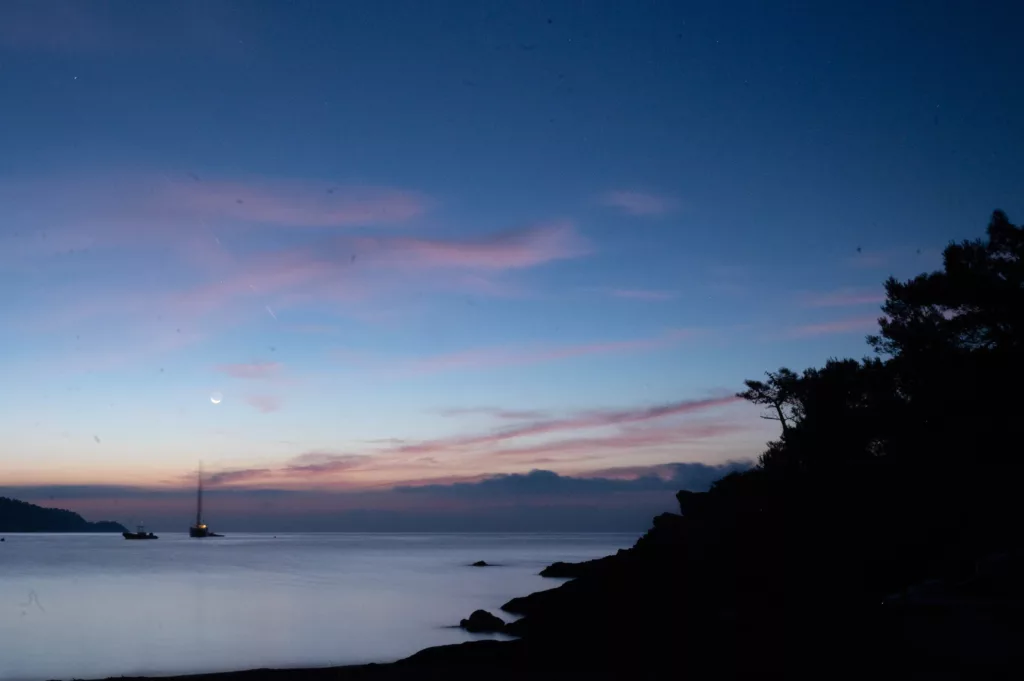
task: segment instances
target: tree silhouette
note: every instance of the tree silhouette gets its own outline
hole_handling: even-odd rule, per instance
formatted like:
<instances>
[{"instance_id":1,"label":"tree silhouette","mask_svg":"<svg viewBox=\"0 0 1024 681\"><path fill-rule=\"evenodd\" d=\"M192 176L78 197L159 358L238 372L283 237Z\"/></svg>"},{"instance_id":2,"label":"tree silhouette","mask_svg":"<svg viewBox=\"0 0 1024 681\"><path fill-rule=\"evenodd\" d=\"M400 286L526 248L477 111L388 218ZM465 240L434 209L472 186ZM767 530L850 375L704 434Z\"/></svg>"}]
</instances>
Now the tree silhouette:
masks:
<instances>
[{"instance_id":1,"label":"tree silhouette","mask_svg":"<svg viewBox=\"0 0 1024 681\"><path fill-rule=\"evenodd\" d=\"M583 564L558 564L544 574L574 578L560 586L508 602L501 608L523 617L507 627L532 655L549 656L541 667L618 678L658 678L671 674L697 678L819 678L830 673L847 678L992 678L991 669L968 669L950 643L975 647L978 659L1000 648L1019 658L1020 577L980 579L975 567L994 556L1024 555L1019 487L1024 465L1019 461L1024 393L1022 233L997 211L984 240L948 246L943 269L901 283L890 279L879 334L869 340L878 353L866 359L835 358L800 372L783 368L748 382L740 396L764 408L763 418L780 421L781 434L767 446L756 467L719 478L708 492L678 492L679 514L663 513L633 548ZM892 597L925 580L945 591L948 600L917 603ZM991 623L996 636L962 635L983 621ZM1017 593L1014 608L1001 608L998 598ZM923 647L931 647L931 665L921 663Z\"/></svg>"},{"instance_id":2,"label":"tree silhouette","mask_svg":"<svg viewBox=\"0 0 1024 681\"><path fill-rule=\"evenodd\" d=\"M831 358L822 367L769 372L764 380L748 380L740 396L764 408L763 418L780 421L780 437L768 443L756 467L720 478L708 492L679 492L679 514L662 514L632 549L583 564L559 566L547 574L576 578L558 587L508 602L502 609L524 616L508 627L533 651L544 651L574 665L590 660L594 669L621 678L642 678L637 666L697 678L818 678L833 671L845 678L992 678L982 670L968 669L946 645L976 646L979 659L1000 647L1019 657L1020 575L999 581L979 578L976 566L994 556L1024 555L1023 513L1018 498L1024 466L1020 459L1024 403L1024 284L1022 231L996 211L984 240L949 245L942 270L901 282L889 280L879 333L869 339L877 354L865 359ZM903 607L891 596L925 580L946 590L947 600ZM992 623L998 636L962 635L983 620ZM1000 596L1017 593L1014 608L1000 608ZM920 649L931 646L931 666L921 664ZM984 599L984 617L973 598Z\"/></svg>"},{"instance_id":3,"label":"tree silhouette","mask_svg":"<svg viewBox=\"0 0 1024 681\"><path fill-rule=\"evenodd\" d=\"M762 419L780 421L783 434L798 421L801 415L800 404L796 398L796 384L798 380L798 376L788 368L783 367L776 372L766 372L767 382L748 380L744 381L747 390L736 395L758 405L769 407L771 411L761 416Z\"/></svg>"},{"instance_id":4,"label":"tree silhouette","mask_svg":"<svg viewBox=\"0 0 1024 681\"><path fill-rule=\"evenodd\" d=\"M798 373L784 368L768 374L768 381L748 381L742 397L774 411L767 416L783 422L781 438L769 443L759 460L759 470L770 475L762 478L762 502L782 493L805 500L807 516L787 516L790 527L832 524L858 536L862 554L871 557L880 582L927 569L942 555L965 560L1007 542L1023 519L1015 499L1022 472L1018 444L1024 440L1024 395L1018 386L1024 385L1024 232L999 211L992 215L987 239L951 244L944 251L944 269L901 282L889 279L879 334L867 338L879 356L865 360L831 359L823 366ZM868 498L875 516L850 516L849 508L863 509ZM907 533L902 544L884 537L896 527Z\"/></svg>"},{"instance_id":5,"label":"tree silhouette","mask_svg":"<svg viewBox=\"0 0 1024 681\"><path fill-rule=\"evenodd\" d=\"M883 309L886 316L880 320L881 333L868 339L877 351L892 356L913 353L990 350L1020 350L1024 341L1024 230L1012 224L1003 211L994 211L987 230L988 239L951 244L944 250L944 270L920 275L904 283L891 278L885 283L887 299Z\"/></svg>"}]
</instances>

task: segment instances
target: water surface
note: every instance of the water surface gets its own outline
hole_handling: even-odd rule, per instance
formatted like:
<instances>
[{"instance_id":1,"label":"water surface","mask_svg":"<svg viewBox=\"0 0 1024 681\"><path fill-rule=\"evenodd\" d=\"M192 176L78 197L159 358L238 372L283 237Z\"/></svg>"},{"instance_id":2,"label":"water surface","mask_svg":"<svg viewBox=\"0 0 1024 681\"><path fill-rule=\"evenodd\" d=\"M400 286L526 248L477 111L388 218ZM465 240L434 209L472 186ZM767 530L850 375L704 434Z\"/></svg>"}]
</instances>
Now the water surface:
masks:
<instances>
[{"instance_id":1,"label":"water surface","mask_svg":"<svg viewBox=\"0 0 1024 681\"><path fill-rule=\"evenodd\" d=\"M632 544L636 536L604 534L375 534L233 535L219 539L191 540L183 535L164 534L156 541L125 541L118 535L36 535L7 535L0 552L0 678L36 680L189 673L262 667L317 666L395 660L428 646L461 642L478 637L450 627L477 607L496 611L507 599L558 585L558 581L537 577L537 571L555 560L577 561L601 556ZM493 568L467 567L477 559L500 565Z\"/></svg>"}]
</instances>

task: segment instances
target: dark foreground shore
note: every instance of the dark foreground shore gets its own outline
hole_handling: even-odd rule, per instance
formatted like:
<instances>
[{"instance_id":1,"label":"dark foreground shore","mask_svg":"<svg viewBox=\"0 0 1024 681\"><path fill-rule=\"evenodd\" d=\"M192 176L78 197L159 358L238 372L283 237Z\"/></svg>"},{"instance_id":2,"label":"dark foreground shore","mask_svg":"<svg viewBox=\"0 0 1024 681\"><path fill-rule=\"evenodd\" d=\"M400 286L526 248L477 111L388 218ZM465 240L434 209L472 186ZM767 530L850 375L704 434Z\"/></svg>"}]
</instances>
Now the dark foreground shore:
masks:
<instances>
[{"instance_id":1,"label":"dark foreground shore","mask_svg":"<svg viewBox=\"0 0 1024 681\"><path fill-rule=\"evenodd\" d=\"M558 665L544 669L530 664L522 641L495 641L485 640L425 649L408 658L392 663L301 669L259 669L243 671L170 677L161 677L162 681L387 681L399 679L492 679L496 680L534 678L576 678L582 675L588 678L616 678L592 667L568 669ZM143 680L148 677L114 677L120 681Z\"/></svg>"},{"instance_id":2,"label":"dark foreground shore","mask_svg":"<svg viewBox=\"0 0 1024 681\"><path fill-rule=\"evenodd\" d=\"M487 640L430 648L393 663L312 669L256 670L169 678L193 681L324 681L414 679L665 679L898 679L1023 678L1020 651L1024 649L1024 552L997 552L928 580L881 588L864 581L866 565L857 551L798 533L799 524L785 521L794 506L827 506L828 490L813 491L814 499L801 499L798 488L774 500L746 490L738 497L723 483L708 493L679 492L680 514L662 514L632 548L607 557L578 564L555 563L540 574L570 580L552 588L508 601L499 615L520 617L499 629L517 640Z\"/></svg>"}]
</instances>

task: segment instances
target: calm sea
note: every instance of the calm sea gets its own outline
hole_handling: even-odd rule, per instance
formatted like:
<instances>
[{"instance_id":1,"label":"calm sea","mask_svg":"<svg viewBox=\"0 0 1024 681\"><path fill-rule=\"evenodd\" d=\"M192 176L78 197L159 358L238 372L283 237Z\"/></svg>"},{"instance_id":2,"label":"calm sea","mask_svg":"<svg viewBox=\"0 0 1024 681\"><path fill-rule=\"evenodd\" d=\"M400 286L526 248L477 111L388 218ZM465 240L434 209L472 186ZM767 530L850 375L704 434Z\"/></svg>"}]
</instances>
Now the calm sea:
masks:
<instances>
[{"instance_id":1,"label":"calm sea","mask_svg":"<svg viewBox=\"0 0 1024 681\"><path fill-rule=\"evenodd\" d=\"M125 541L118 535L12 535L0 543L0 679L70 679L142 674L161 675L263 667L319 666L396 660L428 646L455 643L477 638L451 626L479 607L493 611L510 598L557 586L560 581L540 578L536 572L555 560L577 561L602 556L633 544L636 535L580 534L373 534L237 535L199 541L168 534L155 541ZM473 568L467 565L481 559L499 567Z\"/></svg>"}]
</instances>

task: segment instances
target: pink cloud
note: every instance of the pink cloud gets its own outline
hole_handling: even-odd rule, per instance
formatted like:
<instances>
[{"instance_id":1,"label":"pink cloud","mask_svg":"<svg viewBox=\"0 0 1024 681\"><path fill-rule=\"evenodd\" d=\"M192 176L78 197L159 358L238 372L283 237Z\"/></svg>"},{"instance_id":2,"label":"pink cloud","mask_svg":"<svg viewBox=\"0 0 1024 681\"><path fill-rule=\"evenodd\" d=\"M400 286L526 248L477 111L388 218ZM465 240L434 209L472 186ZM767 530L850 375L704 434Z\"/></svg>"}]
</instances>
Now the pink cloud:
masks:
<instances>
[{"instance_id":1,"label":"pink cloud","mask_svg":"<svg viewBox=\"0 0 1024 681\"><path fill-rule=\"evenodd\" d=\"M412 369L418 373L431 373L439 371L473 368L530 364L584 356L653 350L670 347L694 336L697 332L685 329L676 329L654 337L625 340L522 349L502 348L476 349L424 358L413 362Z\"/></svg>"},{"instance_id":2,"label":"pink cloud","mask_svg":"<svg viewBox=\"0 0 1024 681\"><path fill-rule=\"evenodd\" d=\"M683 444L747 431L745 426L729 423L699 423L697 424L684 424L672 427L638 428L627 429L614 434L598 437L574 438L539 444L501 449L494 454L501 457L511 457L547 455L550 461L566 461L563 455L584 452L628 451L641 448Z\"/></svg>"},{"instance_id":3,"label":"pink cloud","mask_svg":"<svg viewBox=\"0 0 1024 681\"><path fill-rule=\"evenodd\" d=\"M481 435L436 440L401 446L395 450L402 453L424 454L481 445L492 445L518 438L568 431L640 423L657 419L694 413L734 404L741 400L733 395L695 400L686 400L642 408L621 410L595 410L582 412L565 418L542 420Z\"/></svg>"},{"instance_id":4,"label":"pink cloud","mask_svg":"<svg viewBox=\"0 0 1024 681\"><path fill-rule=\"evenodd\" d=\"M417 290L463 291L478 296L516 296L520 291L506 283L484 278L472 270L488 270L492 273L526 268L584 254L589 247L568 223L557 223L500 233L484 239L427 240L406 238L336 237L321 243L320 247L267 253L247 257L235 267L235 274L214 284L194 289L180 296L177 303L201 310L214 309L230 298L254 295L258 297L277 296L274 309L323 301L351 303L391 293L406 293L409 288Z\"/></svg>"},{"instance_id":5,"label":"pink cloud","mask_svg":"<svg viewBox=\"0 0 1024 681\"><path fill-rule=\"evenodd\" d=\"M278 376L282 366L279 362L255 362L251 363L225 364L218 365L215 369L219 372L223 373L233 378L248 379L266 379Z\"/></svg>"},{"instance_id":6,"label":"pink cloud","mask_svg":"<svg viewBox=\"0 0 1024 681\"><path fill-rule=\"evenodd\" d=\"M494 417L500 419L515 420L538 419L545 418L548 414L541 410L525 410L507 409L492 407L471 407L467 408L451 408L439 410L438 413L444 416L485 415Z\"/></svg>"},{"instance_id":7,"label":"pink cloud","mask_svg":"<svg viewBox=\"0 0 1024 681\"><path fill-rule=\"evenodd\" d=\"M676 298L677 294L671 291L636 289L614 289L610 293L614 298L656 301L661 301L670 300Z\"/></svg>"},{"instance_id":8,"label":"pink cloud","mask_svg":"<svg viewBox=\"0 0 1024 681\"><path fill-rule=\"evenodd\" d=\"M660 216L672 212L678 208L678 202L672 198L639 191L621 190L615 190L606 193L601 200L604 205L611 206L631 215L638 216Z\"/></svg>"},{"instance_id":9,"label":"pink cloud","mask_svg":"<svg viewBox=\"0 0 1024 681\"><path fill-rule=\"evenodd\" d=\"M207 481L212 485L301 490L365 490L386 489L398 485L432 484L445 480L472 480L497 472L527 472L530 465L542 462L561 465L562 474L566 466L588 461L604 460L606 466L628 461L649 464L672 460L685 450L690 457L715 445L720 438L732 441L732 436L745 430L743 422L733 420L740 413L734 405L741 401L733 395L723 395L700 399L683 400L632 408L583 410L555 418L540 418L497 429L407 444L391 438L364 452L312 450L277 463L209 471ZM191 474L167 482L177 488L194 480Z\"/></svg>"},{"instance_id":10,"label":"pink cloud","mask_svg":"<svg viewBox=\"0 0 1024 681\"><path fill-rule=\"evenodd\" d=\"M808 307L842 307L873 304L880 304L885 301L884 291L876 290L870 290L850 288L843 288L833 291L816 293L807 295L804 303Z\"/></svg>"},{"instance_id":11,"label":"pink cloud","mask_svg":"<svg viewBox=\"0 0 1024 681\"><path fill-rule=\"evenodd\" d=\"M403 238L367 243L385 252L387 259L404 261L420 267L491 270L508 270L532 267L558 260L573 258L588 254L591 247L575 230L571 223L563 221L533 227L502 232L483 239L454 241Z\"/></svg>"},{"instance_id":12,"label":"pink cloud","mask_svg":"<svg viewBox=\"0 0 1024 681\"><path fill-rule=\"evenodd\" d=\"M382 187L336 186L328 182L256 179L248 181L179 181L162 187L156 203L165 212L204 217L209 219L304 227L342 227L399 222L408 220L424 213L429 202L419 193Z\"/></svg>"},{"instance_id":13,"label":"pink cloud","mask_svg":"<svg viewBox=\"0 0 1024 681\"><path fill-rule=\"evenodd\" d=\"M281 400L277 397L266 395L250 395L245 397L245 402L262 413L270 413L281 410L282 405Z\"/></svg>"},{"instance_id":14,"label":"pink cloud","mask_svg":"<svg viewBox=\"0 0 1024 681\"><path fill-rule=\"evenodd\" d=\"M291 459L282 471L287 475L323 474L351 470L365 466L370 460L367 456L355 454L338 454L326 452L307 452Z\"/></svg>"},{"instance_id":15,"label":"pink cloud","mask_svg":"<svg viewBox=\"0 0 1024 681\"><path fill-rule=\"evenodd\" d=\"M795 327L789 330L785 335L792 338L806 337L857 332L868 333L877 330L879 316L865 316L813 324L809 324Z\"/></svg>"},{"instance_id":16,"label":"pink cloud","mask_svg":"<svg viewBox=\"0 0 1024 681\"><path fill-rule=\"evenodd\" d=\"M0 268L68 267L95 266L100 248L133 250L132 264L113 285L105 288L108 278L84 277L87 286L41 292L36 305L41 319L26 319L24 324L66 326L99 317L133 320L156 317L155 310L173 321L172 327L202 320L204 330L212 323L225 327L250 318L249 308L283 323L290 308L329 304L343 314L361 317L406 314L379 304L381 300L408 301L410 291L466 294L491 297L522 297L522 286L502 275L589 253L590 245L569 222L554 222L483 236L441 239L406 236L370 237L313 229L304 244L268 250L244 249L254 242L242 238L254 225L295 232L294 227L341 227L402 222L421 214L431 202L418 193L400 189L341 186L319 181L266 179L226 180L143 172L60 178L30 178L0 183L0 198L22 229L0 241ZM165 258L168 249L183 261L169 282L154 289L154 279L135 270L148 254ZM236 315L224 310L234 304Z\"/></svg>"},{"instance_id":17,"label":"pink cloud","mask_svg":"<svg viewBox=\"0 0 1024 681\"><path fill-rule=\"evenodd\" d=\"M248 227L261 226L284 228L309 227L347 227L394 224L416 218L427 210L431 202L418 192L400 188L339 185L320 180L261 178L194 180L195 175L140 171L52 177L29 177L0 183L0 199L19 220L18 239L4 243L4 252L16 251L16 256L48 256L108 248L140 247L159 248L171 247L191 259L218 268L233 261L225 247L233 243L233 237Z\"/></svg>"},{"instance_id":18,"label":"pink cloud","mask_svg":"<svg viewBox=\"0 0 1024 681\"><path fill-rule=\"evenodd\" d=\"M244 482L248 482L265 478L273 472L268 468L259 468L257 469L241 469L222 471L204 475L203 479L205 484L211 486L227 485ZM194 481L194 476L190 473L187 477L186 481L190 483Z\"/></svg>"},{"instance_id":19,"label":"pink cloud","mask_svg":"<svg viewBox=\"0 0 1024 681\"><path fill-rule=\"evenodd\" d=\"M732 395L695 400L687 400L633 409L583 411L560 418L541 419L486 433L406 444L393 442L390 447L375 449L372 454L320 451L305 452L278 465L218 472L211 478L220 484L248 483L259 486L270 484L303 487L313 483L324 488L369 489L404 484L425 484L440 481L438 477L420 478L416 474L435 476L438 471L449 470L461 456L462 460L449 479L470 481L481 468L492 472L497 461L516 470L541 459L564 463L602 458L624 452L637 453L645 449L688 444L741 431L738 426L722 422L655 425L663 420L711 412L739 401ZM574 432L610 427L617 430L605 436L571 437ZM541 443L516 441L545 435L558 436L571 435L555 442Z\"/></svg>"},{"instance_id":20,"label":"pink cloud","mask_svg":"<svg viewBox=\"0 0 1024 681\"><path fill-rule=\"evenodd\" d=\"M203 479L211 485L227 485L239 483L260 484L288 484L295 479L324 476L334 473L372 467L370 457L356 454L340 454L313 451L305 453L287 460L284 464L271 467L236 469L229 469L206 474ZM194 473L181 478L187 482L194 480Z\"/></svg>"},{"instance_id":21,"label":"pink cloud","mask_svg":"<svg viewBox=\"0 0 1024 681\"><path fill-rule=\"evenodd\" d=\"M224 253L210 262L216 265L208 274L216 280L181 291L120 294L116 297L92 295L66 312L67 322L104 314L134 316L159 308L171 316L201 317L218 310L233 301L249 298L261 301L260 309L270 306L278 317L282 308L329 301L351 304L382 295L403 295L410 290L467 290L474 295L516 295L507 285L473 275L466 281L467 270L480 269L520 269L583 253L583 243L566 224L509 232L487 240L423 240L403 238L374 239L338 237L321 242L318 248L300 248L234 256ZM207 239L198 249L211 248L212 240Z\"/></svg>"}]
</instances>

